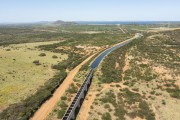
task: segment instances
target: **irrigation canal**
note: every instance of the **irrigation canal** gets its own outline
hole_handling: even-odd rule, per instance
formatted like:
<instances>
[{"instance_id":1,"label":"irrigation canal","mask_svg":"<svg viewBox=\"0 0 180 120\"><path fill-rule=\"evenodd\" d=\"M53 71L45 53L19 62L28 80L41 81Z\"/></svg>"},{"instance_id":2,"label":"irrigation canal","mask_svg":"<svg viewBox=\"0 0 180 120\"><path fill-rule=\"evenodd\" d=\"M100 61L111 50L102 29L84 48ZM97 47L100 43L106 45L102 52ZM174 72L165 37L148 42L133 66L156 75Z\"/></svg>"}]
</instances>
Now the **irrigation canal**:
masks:
<instances>
[{"instance_id":1,"label":"irrigation canal","mask_svg":"<svg viewBox=\"0 0 180 120\"><path fill-rule=\"evenodd\" d=\"M133 40L136 39L140 38L142 35L138 33L134 36L134 37L128 40L127 40L124 42L117 44L101 53L94 61L91 65L90 68L91 69L84 81L80 88L71 104L65 114L63 118L63 120L75 120L78 113L83 102L88 91L91 84L93 75L94 69L98 67L98 66L105 56L109 54L111 52L127 44Z\"/></svg>"}]
</instances>

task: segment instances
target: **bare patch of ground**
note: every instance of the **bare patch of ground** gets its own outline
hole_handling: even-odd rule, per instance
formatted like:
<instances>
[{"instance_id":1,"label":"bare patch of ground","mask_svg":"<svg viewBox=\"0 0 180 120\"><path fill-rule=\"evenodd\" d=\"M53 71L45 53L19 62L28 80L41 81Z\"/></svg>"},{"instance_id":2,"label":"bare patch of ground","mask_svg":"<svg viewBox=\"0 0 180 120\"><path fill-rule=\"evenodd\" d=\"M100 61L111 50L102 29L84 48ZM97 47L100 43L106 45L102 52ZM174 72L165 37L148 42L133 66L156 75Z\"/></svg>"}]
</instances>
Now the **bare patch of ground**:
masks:
<instances>
[{"instance_id":1,"label":"bare patch of ground","mask_svg":"<svg viewBox=\"0 0 180 120\"><path fill-rule=\"evenodd\" d=\"M90 108L96 97L97 93L98 92L92 91L90 91L87 95L86 99L84 101L80 111L77 119L80 120L87 120L88 116L89 116L88 111L89 113Z\"/></svg>"},{"instance_id":2,"label":"bare patch of ground","mask_svg":"<svg viewBox=\"0 0 180 120\"><path fill-rule=\"evenodd\" d=\"M119 68L119 63L116 62L115 65L115 69Z\"/></svg>"},{"instance_id":3,"label":"bare patch of ground","mask_svg":"<svg viewBox=\"0 0 180 120\"><path fill-rule=\"evenodd\" d=\"M147 31L150 32L161 32L166 31L179 30L180 28L169 28L165 27L161 27L159 28L149 28L151 29Z\"/></svg>"},{"instance_id":4,"label":"bare patch of ground","mask_svg":"<svg viewBox=\"0 0 180 120\"><path fill-rule=\"evenodd\" d=\"M120 27L119 28L125 35L126 32Z\"/></svg>"},{"instance_id":5,"label":"bare patch of ground","mask_svg":"<svg viewBox=\"0 0 180 120\"><path fill-rule=\"evenodd\" d=\"M105 33L102 31L82 31L77 33L84 34L94 34Z\"/></svg>"},{"instance_id":6,"label":"bare patch of ground","mask_svg":"<svg viewBox=\"0 0 180 120\"><path fill-rule=\"evenodd\" d=\"M83 49L84 52L85 50L85 54L90 53L94 53L101 50L102 48L103 47L91 46L87 46L79 45L75 47L78 48Z\"/></svg>"},{"instance_id":7,"label":"bare patch of ground","mask_svg":"<svg viewBox=\"0 0 180 120\"><path fill-rule=\"evenodd\" d=\"M59 31L54 30L50 30L38 29L34 29L34 31L35 31L48 32L57 33Z\"/></svg>"}]
</instances>

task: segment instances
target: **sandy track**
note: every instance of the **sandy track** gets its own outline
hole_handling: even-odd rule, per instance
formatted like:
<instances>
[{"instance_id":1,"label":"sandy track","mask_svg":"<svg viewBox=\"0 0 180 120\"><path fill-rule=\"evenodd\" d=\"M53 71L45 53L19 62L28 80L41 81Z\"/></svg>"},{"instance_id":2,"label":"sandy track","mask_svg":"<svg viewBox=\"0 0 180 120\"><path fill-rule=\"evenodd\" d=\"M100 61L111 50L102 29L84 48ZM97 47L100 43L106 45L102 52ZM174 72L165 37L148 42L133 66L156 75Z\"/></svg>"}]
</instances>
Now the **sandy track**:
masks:
<instances>
[{"instance_id":1,"label":"sandy track","mask_svg":"<svg viewBox=\"0 0 180 120\"><path fill-rule=\"evenodd\" d=\"M61 97L65 92L66 88L67 90L69 86L73 81L73 77L74 78L76 74L82 66L83 65L95 55L96 54L93 54L76 67L70 72L69 73L65 80L64 81L54 93L52 97L48 100L39 108L31 119L32 120L44 120L47 116L53 109L54 107Z\"/></svg>"},{"instance_id":2,"label":"sandy track","mask_svg":"<svg viewBox=\"0 0 180 120\"><path fill-rule=\"evenodd\" d=\"M102 87L103 87L101 91L99 92L93 90L88 92L87 97L86 96L87 100L86 98L83 103L80 111L78 115L77 120L87 120L89 116L89 114L90 108L93 103L95 99L97 94L102 92L102 91L106 90L110 88L110 85L114 84L112 83L113 84L109 83L111 84L103 84Z\"/></svg>"},{"instance_id":3,"label":"sandy track","mask_svg":"<svg viewBox=\"0 0 180 120\"><path fill-rule=\"evenodd\" d=\"M98 92L92 92L89 94L88 95L92 94L90 95L92 96L88 96L87 99L84 100L83 105L81 109L82 109L79 114L78 117L79 115L78 120L87 120L89 114L88 113L90 110L90 108L95 99Z\"/></svg>"},{"instance_id":4,"label":"sandy track","mask_svg":"<svg viewBox=\"0 0 180 120\"><path fill-rule=\"evenodd\" d=\"M126 32L120 27L119 27L121 31L125 34Z\"/></svg>"},{"instance_id":5,"label":"sandy track","mask_svg":"<svg viewBox=\"0 0 180 120\"><path fill-rule=\"evenodd\" d=\"M89 113L88 113L90 110L90 108L93 103L95 99L97 94L100 93L105 90L111 87L109 86L112 84L106 84L104 85L103 83L103 88L100 92L94 91L93 87L91 92L91 89L88 93L86 98L88 99L85 99L82 105L80 112L79 112L77 120L87 120L89 116Z\"/></svg>"}]
</instances>

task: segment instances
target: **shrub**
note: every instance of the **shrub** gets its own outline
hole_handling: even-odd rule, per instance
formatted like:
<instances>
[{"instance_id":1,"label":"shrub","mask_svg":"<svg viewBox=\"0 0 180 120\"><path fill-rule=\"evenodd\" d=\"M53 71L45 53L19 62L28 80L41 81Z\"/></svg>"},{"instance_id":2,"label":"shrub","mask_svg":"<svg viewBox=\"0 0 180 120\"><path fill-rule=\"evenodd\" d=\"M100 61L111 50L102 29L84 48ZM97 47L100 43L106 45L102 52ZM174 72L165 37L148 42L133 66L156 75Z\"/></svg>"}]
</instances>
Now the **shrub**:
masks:
<instances>
[{"instance_id":1,"label":"shrub","mask_svg":"<svg viewBox=\"0 0 180 120\"><path fill-rule=\"evenodd\" d=\"M6 51L10 51L12 49L6 49Z\"/></svg>"},{"instance_id":2,"label":"shrub","mask_svg":"<svg viewBox=\"0 0 180 120\"><path fill-rule=\"evenodd\" d=\"M58 119L62 119L62 118L64 115L66 111L65 109L62 109L58 111Z\"/></svg>"},{"instance_id":3,"label":"shrub","mask_svg":"<svg viewBox=\"0 0 180 120\"><path fill-rule=\"evenodd\" d=\"M109 104L105 104L104 108L107 108L105 109L110 108L110 105Z\"/></svg>"},{"instance_id":4,"label":"shrub","mask_svg":"<svg viewBox=\"0 0 180 120\"><path fill-rule=\"evenodd\" d=\"M139 88L133 88L131 89L138 92L139 90Z\"/></svg>"},{"instance_id":5,"label":"shrub","mask_svg":"<svg viewBox=\"0 0 180 120\"><path fill-rule=\"evenodd\" d=\"M166 90L170 95L170 96L175 98L180 99L180 89L177 87L173 88L175 89L167 88Z\"/></svg>"},{"instance_id":6,"label":"shrub","mask_svg":"<svg viewBox=\"0 0 180 120\"><path fill-rule=\"evenodd\" d=\"M110 112L113 110L110 108L107 110Z\"/></svg>"},{"instance_id":7,"label":"shrub","mask_svg":"<svg viewBox=\"0 0 180 120\"><path fill-rule=\"evenodd\" d=\"M164 105L166 105L166 103L164 99L162 101L163 106Z\"/></svg>"},{"instance_id":8,"label":"shrub","mask_svg":"<svg viewBox=\"0 0 180 120\"><path fill-rule=\"evenodd\" d=\"M111 120L111 116L110 113L107 112L103 114L102 115L101 119L104 120Z\"/></svg>"},{"instance_id":9,"label":"shrub","mask_svg":"<svg viewBox=\"0 0 180 120\"><path fill-rule=\"evenodd\" d=\"M62 100L67 100L67 97L66 96L62 96L61 99Z\"/></svg>"},{"instance_id":10,"label":"shrub","mask_svg":"<svg viewBox=\"0 0 180 120\"><path fill-rule=\"evenodd\" d=\"M152 111L152 109L151 111L148 105L145 101L141 101L139 104L140 111L139 109L138 114L138 116L142 118L144 118L144 115L146 119L149 120L155 120L155 116L154 118L155 115Z\"/></svg>"},{"instance_id":11,"label":"shrub","mask_svg":"<svg viewBox=\"0 0 180 120\"><path fill-rule=\"evenodd\" d=\"M122 84L124 85L129 85L129 82L127 81Z\"/></svg>"},{"instance_id":12,"label":"shrub","mask_svg":"<svg viewBox=\"0 0 180 120\"><path fill-rule=\"evenodd\" d=\"M150 92L150 94L154 95L155 93L154 89L153 91Z\"/></svg>"},{"instance_id":13,"label":"shrub","mask_svg":"<svg viewBox=\"0 0 180 120\"><path fill-rule=\"evenodd\" d=\"M40 65L42 64L38 61L40 60L35 60L32 62L36 65Z\"/></svg>"},{"instance_id":14,"label":"shrub","mask_svg":"<svg viewBox=\"0 0 180 120\"><path fill-rule=\"evenodd\" d=\"M67 108L69 106L63 101L61 101L59 105L60 105L61 108Z\"/></svg>"},{"instance_id":15,"label":"shrub","mask_svg":"<svg viewBox=\"0 0 180 120\"><path fill-rule=\"evenodd\" d=\"M47 55L44 53L41 53L38 55L42 57L45 56Z\"/></svg>"},{"instance_id":16,"label":"shrub","mask_svg":"<svg viewBox=\"0 0 180 120\"><path fill-rule=\"evenodd\" d=\"M56 59L59 58L55 55L53 55L52 58Z\"/></svg>"},{"instance_id":17,"label":"shrub","mask_svg":"<svg viewBox=\"0 0 180 120\"><path fill-rule=\"evenodd\" d=\"M68 90L65 91L68 92L72 94L73 93L77 93L78 89L73 83L72 83L68 89Z\"/></svg>"}]
</instances>

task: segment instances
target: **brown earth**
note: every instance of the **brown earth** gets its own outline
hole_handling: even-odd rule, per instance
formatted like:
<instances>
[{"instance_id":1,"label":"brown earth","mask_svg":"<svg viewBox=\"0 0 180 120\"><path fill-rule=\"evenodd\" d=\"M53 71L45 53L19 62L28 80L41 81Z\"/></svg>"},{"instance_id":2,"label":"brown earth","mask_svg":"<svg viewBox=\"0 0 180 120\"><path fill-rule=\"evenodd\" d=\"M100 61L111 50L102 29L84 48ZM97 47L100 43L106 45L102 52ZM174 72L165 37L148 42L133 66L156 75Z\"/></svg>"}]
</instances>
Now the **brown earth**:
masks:
<instances>
[{"instance_id":1,"label":"brown earth","mask_svg":"<svg viewBox=\"0 0 180 120\"><path fill-rule=\"evenodd\" d=\"M92 104L94 101L98 92L91 92L87 98L83 103L82 109L83 108L80 112L79 115L78 120L87 120L89 114L88 113Z\"/></svg>"}]
</instances>

